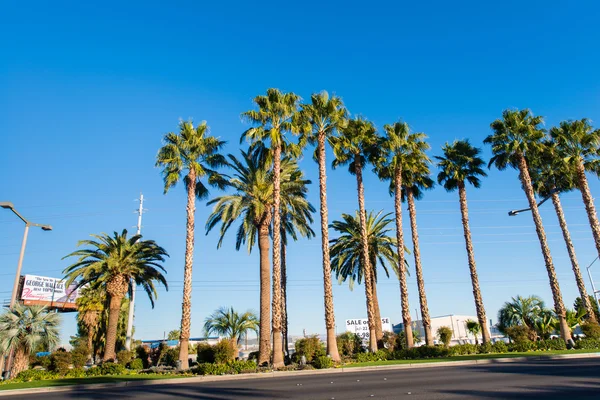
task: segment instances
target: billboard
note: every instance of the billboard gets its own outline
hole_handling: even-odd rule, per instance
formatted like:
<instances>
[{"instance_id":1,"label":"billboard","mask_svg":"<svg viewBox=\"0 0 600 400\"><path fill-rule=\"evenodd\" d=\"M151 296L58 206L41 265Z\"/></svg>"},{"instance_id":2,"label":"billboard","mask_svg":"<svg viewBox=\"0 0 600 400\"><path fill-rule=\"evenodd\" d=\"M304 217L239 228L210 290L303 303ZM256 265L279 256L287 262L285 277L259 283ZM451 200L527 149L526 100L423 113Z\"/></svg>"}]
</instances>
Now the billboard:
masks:
<instances>
[{"instance_id":1,"label":"billboard","mask_svg":"<svg viewBox=\"0 0 600 400\"><path fill-rule=\"evenodd\" d=\"M362 340L364 347L369 345L370 334L368 324L368 319L364 318L365 319L350 319L346 320L346 331L354 333L358 335ZM391 322L389 318L381 318L382 324L382 332L393 332L393 328Z\"/></svg>"},{"instance_id":2,"label":"billboard","mask_svg":"<svg viewBox=\"0 0 600 400\"><path fill-rule=\"evenodd\" d=\"M23 279L21 295L21 299L25 305L39 305L52 306L64 308L76 308L75 302L79 294L79 290L75 290L76 282L73 282L67 289L65 286L66 281L61 279L31 275L25 275Z\"/></svg>"}]
</instances>

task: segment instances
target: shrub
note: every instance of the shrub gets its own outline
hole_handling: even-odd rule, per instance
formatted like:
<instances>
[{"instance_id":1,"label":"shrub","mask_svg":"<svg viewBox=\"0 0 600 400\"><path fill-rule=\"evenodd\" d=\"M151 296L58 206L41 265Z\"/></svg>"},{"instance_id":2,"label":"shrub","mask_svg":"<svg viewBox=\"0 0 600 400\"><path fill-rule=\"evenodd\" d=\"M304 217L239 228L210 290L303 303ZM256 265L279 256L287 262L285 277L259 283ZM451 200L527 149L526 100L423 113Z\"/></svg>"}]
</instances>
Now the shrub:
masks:
<instances>
[{"instance_id":1,"label":"shrub","mask_svg":"<svg viewBox=\"0 0 600 400\"><path fill-rule=\"evenodd\" d=\"M439 340L447 347L448 347L451 341L453 333L451 329L450 328L446 326L441 326L443 327L438 328L437 333Z\"/></svg>"},{"instance_id":2,"label":"shrub","mask_svg":"<svg viewBox=\"0 0 600 400\"><path fill-rule=\"evenodd\" d=\"M235 350L231 341L226 339L223 339L214 346L214 359L216 363L226 363L233 360L235 352Z\"/></svg>"},{"instance_id":3,"label":"shrub","mask_svg":"<svg viewBox=\"0 0 600 400\"><path fill-rule=\"evenodd\" d=\"M85 376L91 377L96 376L100 376L102 375L102 371L100 367L98 366L92 366L94 367L88 368L85 372Z\"/></svg>"},{"instance_id":4,"label":"shrub","mask_svg":"<svg viewBox=\"0 0 600 400\"><path fill-rule=\"evenodd\" d=\"M248 356L248 360L251 361L258 361L259 351L253 351L255 352L250 352Z\"/></svg>"},{"instance_id":5,"label":"shrub","mask_svg":"<svg viewBox=\"0 0 600 400\"><path fill-rule=\"evenodd\" d=\"M359 353L355 355L355 358L357 362L363 362L382 361L390 359L392 353L382 349L383 350L379 350L374 353Z\"/></svg>"},{"instance_id":6,"label":"shrub","mask_svg":"<svg viewBox=\"0 0 600 400\"><path fill-rule=\"evenodd\" d=\"M325 356L326 354L325 350L318 337L316 336L312 336L295 341L295 351L294 356L298 361L304 355L308 363L312 362L313 359L320 356Z\"/></svg>"},{"instance_id":7,"label":"shrub","mask_svg":"<svg viewBox=\"0 0 600 400\"><path fill-rule=\"evenodd\" d=\"M173 367L165 366L153 366L149 368L139 371L140 374L163 374L161 375L172 374L178 371Z\"/></svg>"},{"instance_id":8,"label":"shrub","mask_svg":"<svg viewBox=\"0 0 600 400\"><path fill-rule=\"evenodd\" d=\"M177 365L179 358L179 346L178 346L174 348L169 348L164 351L161 358L160 364L163 365L171 367L177 367Z\"/></svg>"},{"instance_id":9,"label":"shrub","mask_svg":"<svg viewBox=\"0 0 600 400\"><path fill-rule=\"evenodd\" d=\"M449 347L448 351L451 356L477 354L478 352L478 346L477 346L473 344L466 343L464 344L460 344Z\"/></svg>"},{"instance_id":10,"label":"shrub","mask_svg":"<svg viewBox=\"0 0 600 400\"><path fill-rule=\"evenodd\" d=\"M580 327L582 331L586 338L591 339L600 339L600 325L595 323L585 322L587 323L580 324Z\"/></svg>"},{"instance_id":11,"label":"shrub","mask_svg":"<svg viewBox=\"0 0 600 400\"><path fill-rule=\"evenodd\" d=\"M221 375L225 374L230 373L231 369L229 365L225 364L205 363L199 363L193 370L193 372L202 375Z\"/></svg>"},{"instance_id":12,"label":"shrub","mask_svg":"<svg viewBox=\"0 0 600 400\"><path fill-rule=\"evenodd\" d=\"M116 356L117 360L117 363L123 366L125 366L133 359L134 355L133 351L123 350L118 352Z\"/></svg>"},{"instance_id":13,"label":"shrub","mask_svg":"<svg viewBox=\"0 0 600 400\"><path fill-rule=\"evenodd\" d=\"M143 363L143 368L148 368L150 363L149 361L149 357L150 355L148 350L147 347L143 346L138 346L135 351L136 351L136 358L141 359Z\"/></svg>"},{"instance_id":14,"label":"shrub","mask_svg":"<svg viewBox=\"0 0 600 400\"><path fill-rule=\"evenodd\" d=\"M553 350L566 350L567 348L565 341L559 338L554 339L544 340L539 341L536 343L538 351L539 350L544 350L542 351Z\"/></svg>"},{"instance_id":15,"label":"shrub","mask_svg":"<svg viewBox=\"0 0 600 400\"><path fill-rule=\"evenodd\" d=\"M58 374L47 371L35 369L31 369L20 372L11 382L27 382L45 380L54 379L58 378Z\"/></svg>"},{"instance_id":16,"label":"shrub","mask_svg":"<svg viewBox=\"0 0 600 400\"><path fill-rule=\"evenodd\" d=\"M508 347L506 343L504 341L500 340L499 340L492 345L493 352L498 353L504 353L508 352Z\"/></svg>"},{"instance_id":17,"label":"shrub","mask_svg":"<svg viewBox=\"0 0 600 400\"><path fill-rule=\"evenodd\" d=\"M331 358L327 356L318 356L313 360L312 365L317 369L325 369L330 368L333 366L333 362Z\"/></svg>"},{"instance_id":18,"label":"shrub","mask_svg":"<svg viewBox=\"0 0 600 400\"><path fill-rule=\"evenodd\" d=\"M100 375L119 375L124 373L126 368L122 365L117 363L110 362L106 362L101 365L98 369L99 369Z\"/></svg>"},{"instance_id":19,"label":"shrub","mask_svg":"<svg viewBox=\"0 0 600 400\"><path fill-rule=\"evenodd\" d=\"M197 348L197 361L200 365L200 363L215 363L215 352L213 346L206 343L198 343ZM258 352L257 353L258 356Z\"/></svg>"},{"instance_id":20,"label":"shrub","mask_svg":"<svg viewBox=\"0 0 600 400\"><path fill-rule=\"evenodd\" d=\"M82 368L86 363L88 361L90 352L87 346L78 346L71 351L71 355L72 363L75 368Z\"/></svg>"},{"instance_id":21,"label":"shrub","mask_svg":"<svg viewBox=\"0 0 600 400\"><path fill-rule=\"evenodd\" d=\"M340 355L348 357L352 357L353 355L362 351L362 342L359 336L354 333L349 332L345 332L345 333L338 335L336 339Z\"/></svg>"},{"instance_id":22,"label":"shrub","mask_svg":"<svg viewBox=\"0 0 600 400\"><path fill-rule=\"evenodd\" d=\"M255 372L257 371L257 366L255 362L253 361L236 360L228 363L231 369L235 374Z\"/></svg>"},{"instance_id":23,"label":"shrub","mask_svg":"<svg viewBox=\"0 0 600 400\"><path fill-rule=\"evenodd\" d=\"M494 352L493 346L492 344L488 342L489 343L483 343L477 346L478 353L481 354L486 354Z\"/></svg>"},{"instance_id":24,"label":"shrub","mask_svg":"<svg viewBox=\"0 0 600 400\"><path fill-rule=\"evenodd\" d=\"M130 361L128 365L127 364L128 369L133 370L140 370L144 369L144 365L143 360L139 358L135 358L134 360Z\"/></svg>"},{"instance_id":25,"label":"shrub","mask_svg":"<svg viewBox=\"0 0 600 400\"><path fill-rule=\"evenodd\" d=\"M589 350L596 349L600 349L600 340L598 339L584 338L582 339L577 341L575 347L577 349L584 349Z\"/></svg>"},{"instance_id":26,"label":"shrub","mask_svg":"<svg viewBox=\"0 0 600 400\"><path fill-rule=\"evenodd\" d=\"M396 349L398 339L398 335L395 334L391 332L383 332L383 336L382 341L383 347L389 351L392 352Z\"/></svg>"},{"instance_id":27,"label":"shrub","mask_svg":"<svg viewBox=\"0 0 600 400\"><path fill-rule=\"evenodd\" d=\"M51 354L50 359L50 365L49 370L57 373L60 375L65 375L69 371L72 360L71 358L71 354L63 350L64 351L57 351Z\"/></svg>"},{"instance_id":28,"label":"shrub","mask_svg":"<svg viewBox=\"0 0 600 400\"><path fill-rule=\"evenodd\" d=\"M509 344L508 347L508 351L511 352L526 352L534 350L538 349L537 348L536 342L532 342L528 340L524 341L522 341Z\"/></svg>"},{"instance_id":29,"label":"shrub","mask_svg":"<svg viewBox=\"0 0 600 400\"><path fill-rule=\"evenodd\" d=\"M506 328L505 331L506 335L508 336L510 340L516 343L529 342L532 334L531 330L528 327L520 325L516 325Z\"/></svg>"},{"instance_id":30,"label":"shrub","mask_svg":"<svg viewBox=\"0 0 600 400\"><path fill-rule=\"evenodd\" d=\"M436 358L447 357L451 354L447 346L422 346L415 348L420 358Z\"/></svg>"},{"instance_id":31,"label":"shrub","mask_svg":"<svg viewBox=\"0 0 600 400\"><path fill-rule=\"evenodd\" d=\"M84 368L80 367L76 367L68 371L66 375L64 376L67 378L81 378L86 376L86 371Z\"/></svg>"},{"instance_id":32,"label":"shrub","mask_svg":"<svg viewBox=\"0 0 600 400\"><path fill-rule=\"evenodd\" d=\"M51 361L50 356L40 356L42 357L34 356L31 362L32 367L36 366L40 366L47 370L50 366L51 365Z\"/></svg>"}]
</instances>

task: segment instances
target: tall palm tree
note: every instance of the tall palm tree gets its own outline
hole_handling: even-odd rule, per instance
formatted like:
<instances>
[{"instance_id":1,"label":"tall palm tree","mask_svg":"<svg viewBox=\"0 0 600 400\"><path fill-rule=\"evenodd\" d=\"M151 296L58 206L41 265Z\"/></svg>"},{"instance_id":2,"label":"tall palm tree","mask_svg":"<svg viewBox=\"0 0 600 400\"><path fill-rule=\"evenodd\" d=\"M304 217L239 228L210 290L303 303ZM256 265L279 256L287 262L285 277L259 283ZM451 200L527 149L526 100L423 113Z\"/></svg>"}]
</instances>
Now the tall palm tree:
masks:
<instances>
[{"instance_id":1,"label":"tall palm tree","mask_svg":"<svg viewBox=\"0 0 600 400\"><path fill-rule=\"evenodd\" d=\"M565 318L565 309L559 285L543 225L536 201L529 171L527 159L539 153L545 134L541 126L543 118L539 116L534 116L529 109L523 110L504 110L502 119L498 119L491 123L492 134L485 139L483 143L490 144L494 155L490 161L488 166L495 165L500 171L509 166L519 170L521 183L528 200L545 263L553 296L555 312L559 320L561 336L565 341L571 341L571 336Z\"/></svg>"},{"instance_id":2,"label":"tall palm tree","mask_svg":"<svg viewBox=\"0 0 600 400\"><path fill-rule=\"evenodd\" d=\"M218 247L221 246L225 235L234 222L241 220L236 235L236 250L246 243L249 254L257 242L260 256L260 301L259 366L269 362L271 349L270 310L270 263L269 259L270 231L273 214L273 193L274 187L273 172L260 150L256 149L247 153L242 151L242 159L238 160L234 155L228 155L230 167L235 171L226 184L234 192L208 201L208 205L214 205L213 211L206 222L206 233L210 232L217 225L221 225ZM308 220L313 209L306 198L309 181L304 178L295 161L285 157L281 164L281 196L284 210L294 211L298 219L304 218Z\"/></svg>"},{"instance_id":3,"label":"tall palm tree","mask_svg":"<svg viewBox=\"0 0 600 400\"><path fill-rule=\"evenodd\" d=\"M565 162L565 158L557 147L555 142L551 140L545 140L539 154L535 157L530 157L530 171L533 187L536 194L543 198L551 197L567 249L575 277L576 283L583 301L583 305L590 317L590 322L597 322L585 285L581 272L560 199L560 193L569 192L577 187L576 178L576 172L573 166Z\"/></svg>"},{"instance_id":4,"label":"tall palm tree","mask_svg":"<svg viewBox=\"0 0 600 400\"><path fill-rule=\"evenodd\" d=\"M419 295L422 323L425 335L425 341L427 345L434 345L434 339L425 288L421 259L419 242L415 200L420 200L423 195L423 191L433 188L434 183L430 176L430 167L431 161L425 152L431 147L425 141L426 137L423 133L417 140L421 142L408 154L404 157L404 165L402 169L402 188L401 199L407 201L411 227L411 232L413 247L413 252L415 263L415 273Z\"/></svg>"},{"instance_id":5,"label":"tall palm tree","mask_svg":"<svg viewBox=\"0 0 600 400\"><path fill-rule=\"evenodd\" d=\"M404 241L402 215L402 184L403 164L407 155L426 143L422 139L424 135L420 133L411 133L409 126L406 122L399 121L391 125L384 125L385 135L382 139L381 147L381 156L376 165L376 171L381 180L390 180L389 192L394 195L394 201L398 264L398 270L404 331L408 348L413 347L414 343L408 293L407 272L404 252L400 250L405 248Z\"/></svg>"},{"instance_id":6,"label":"tall palm tree","mask_svg":"<svg viewBox=\"0 0 600 400\"><path fill-rule=\"evenodd\" d=\"M273 209L276 210L273 215L273 290L272 313L273 353L273 368L279 368L284 366L282 343L281 290L279 283L281 279L281 217L279 212L281 200L280 188L281 184L281 177L280 173L282 154L291 154L295 146L288 142L285 133L297 130L294 125L294 118L298 111L298 104L301 98L293 93L283 93L277 89L269 88L265 96L256 96L254 101L259 110L251 110L243 113L241 117L256 125L243 133L241 140L245 138L252 143L269 143L271 153L273 169Z\"/></svg>"},{"instance_id":7,"label":"tall palm tree","mask_svg":"<svg viewBox=\"0 0 600 400\"><path fill-rule=\"evenodd\" d=\"M132 283L144 288L154 308L154 300L157 296L155 282L161 283L168 290L168 285L162 272L166 272L162 265L168 255L164 249L151 240L141 240L141 235L134 235L127 239L127 230L123 230L121 234L114 232L113 237L106 234L98 235L90 235L97 240L83 240L78 242L78 246L89 246L86 248L77 250L62 258L76 257L77 261L64 270L67 287L78 279L77 288L89 284L95 287L100 287L106 291L109 305L109 313L104 356L104 361L115 360L116 356L115 346L117 339L117 333L122 300L131 288Z\"/></svg>"},{"instance_id":8,"label":"tall palm tree","mask_svg":"<svg viewBox=\"0 0 600 400\"><path fill-rule=\"evenodd\" d=\"M340 135L331 139L335 159L332 164L334 169L340 166L348 165L349 173L356 176L362 244L362 254L365 273L365 289L370 340L369 349L373 352L377 351L377 342L382 339L383 335L381 331L381 321L375 318L373 303L373 284L371 271L372 267L368 258L368 238L366 230L366 214L364 202L364 189L362 172L367 162L373 161L377 152L378 138L375 127L371 122L359 117L348 121L347 125L341 130Z\"/></svg>"},{"instance_id":9,"label":"tall palm tree","mask_svg":"<svg viewBox=\"0 0 600 400\"><path fill-rule=\"evenodd\" d=\"M186 241L184 275L179 360L183 369L189 368L188 352L191 324L191 299L194 244L195 210L195 198L201 200L207 198L209 191L207 185L222 188L224 179L216 170L225 163L224 157L219 153L226 143L209 134L209 128L205 121L194 127L193 121L180 121L178 134L171 132L166 134L163 140L164 144L157 154L156 167L163 167L164 190L165 194L181 180L184 173L183 180L187 191L186 220Z\"/></svg>"},{"instance_id":10,"label":"tall palm tree","mask_svg":"<svg viewBox=\"0 0 600 400\"><path fill-rule=\"evenodd\" d=\"M228 337L231 342L234 349L234 358L237 358L239 354L239 341L248 335L248 331L258 332L259 325L259 321L256 315L251 310L241 314L234 310L233 307L221 307L205 319L204 330L207 336L211 334L216 334Z\"/></svg>"},{"instance_id":11,"label":"tall palm tree","mask_svg":"<svg viewBox=\"0 0 600 400\"><path fill-rule=\"evenodd\" d=\"M481 325L476 321L470 319L466 321L465 320L465 325L467 332L471 333L474 336L475 340L475 344L478 345L478 335L481 333L482 329Z\"/></svg>"},{"instance_id":12,"label":"tall palm tree","mask_svg":"<svg viewBox=\"0 0 600 400\"><path fill-rule=\"evenodd\" d=\"M76 301L78 315L77 316L78 323L80 323L85 329L87 347L92 355L95 354L94 349L94 339L100 328L102 314L105 309L106 293L100 288L89 286L80 290L80 295Z\"/></svg>"},{"instance_id":13,"label":"tall palm tree","mask_svg":"<svg viewBox=\"0 0 600 400\"><path fill-rule=\"evenodd\" d=\"M28 368L29 364L29 358L36 350L40 346L51 348L59 344L59 332L60 318L59 314L48 312L45 307L37 306L25 306L18 303L11 309L7 309L4 313L0 315L0 354L7 354L12 352L14 354L10 372L10 377L17 377L18 373Z\"/></svg>"},{"instance_id":14,"label":"tall palm tree","mask_svg":"<svg viewBox=\"0 0 600 400\"><path fill-rule=\"evenodd\" d=\"M362 255L362 243L360 217L358 211L354 215L342 214L342 221L335 221L329 226L341 235L330 241L331 245L330 250L332 269L335 273L339 284L347 280L351 291L356 281L359 285L363 281L365 272ZM398 276L396 245L396 240L389 235L392 221L389 217L392 213L383 215L383 210L375 214L371 211L367 215L366 221L368 241L369 257L371 267L371 277L373 284L373 302L375 318L381 319L380 310L377 293L377 263L381 266L386 276L389 277L388 264Z\"/></svg>"},{"instance_id":15,"label":"tall palm tree","mask_svg":"<svg viewBox=\"0 0 600 400\"><path fill-rule=\"evenodd\" d=\"M517 325L525 326L534 332L535 328L535 322L543 313L545 309L545 305L541 297L535 296L524 297L520 296L513 297L510 302L505 302L498 312L498 327L503 333L506 328Z\"/></svg>"},{"instance_id":16,"label":"tall palm tree","mask_svg":"<svg viewBox=\"0 0 600 400\"><path fill-rule=\"evenodd\" d=\"M301 131L301 142L308 142L312 145L316 144L315 157L319 167L319 184L321 231L322 263L323 272L324 292L325 321L327 336L326 352L334 362L339 362L340 358L336 338L334 308L329 251L328 220L327 192L326 183L327 178L326 161L326 143L332 139L339 129L343 127L346 122L348 113L339 97L331 96L325 91L311 95L311 103L301 105L300 121Z\"/></svg>"},{"instance_id":17,"label":"tall palm tree","mask_svg":"<svg viewBox=\"0 0 600 400\"><path fill-rule=\"evenodd\" d=\"M600 224L598 220L593 198L590 191L585 172L589 172L598 175L600 171L600 129L594 130L589 120L585 118L580 120L561 122L559 126L551 129L550 134L556 143L562 157L574 168L576 175L575 183L581 193L592 231L598 255L600 256Z\"/></svg>"},{"instance_id":18,"label":"tall palm tree","mask_svg":"<svg viewBox=\"0 0 600 400\"><path fill-rule=\"evenodd\" d=\"M480 187L480 177L487 176L482 167L486 164L480 156L480 149L472 146L468 140L456 140L452 144L446 143L442 148L444 156L436 156L440 170L437 179L439 184L443 184L444 188L450 192L458 189L463 228L474 298L479 325L481 327L483 343L490 343L490 336L486 314L479 283L469 222L468 208L465 182L469 183L476 188Z\"/></svg>"}]
</instances>

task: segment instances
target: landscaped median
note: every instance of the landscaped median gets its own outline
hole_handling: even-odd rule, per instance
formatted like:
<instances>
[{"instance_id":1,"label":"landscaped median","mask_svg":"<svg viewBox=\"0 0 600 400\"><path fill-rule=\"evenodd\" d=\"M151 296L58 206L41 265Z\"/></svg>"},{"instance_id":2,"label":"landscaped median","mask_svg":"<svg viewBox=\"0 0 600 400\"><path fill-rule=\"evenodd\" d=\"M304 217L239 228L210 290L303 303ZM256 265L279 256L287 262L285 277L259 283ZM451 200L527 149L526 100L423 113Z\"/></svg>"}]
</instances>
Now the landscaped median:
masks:
<instances>
[{"instance_id":1,"label":"landscaped median","mask_svg":"<svg viewBox=\"0 0 600 400\"><path fill-rule=\"evenodd\" d=\"M536 359L559 357L585 357L600 356L600 352L596 350L559 350L557 351L544 351L516 352L500 354L483 354L456 356L440 358L420 359L386 360L348 363L337 366L332 369L323 369L319 370L305 369L300 371L290 369L274 372L267 369L243 370L239 372L230 369L231 374L223 373L210 377L187 373L157 374L141 374L133 373L121 375L73 378L65 378L24 382L7 383L0 385L0 396L4 394L15 394L22 393L21 390L29 389L56 388L68 386L76 386L100 384L116 385L125 383L138 384L158 384L158 382L148 382L160 380L168 385L168 380L177 379L178 383L182 381L196 382L207 379L218 379L222 378L229 379L268 377L285 376L296 373L301 374L353 371L357 369L389 367L410 368L416 364L425 367L429 363L432 368L441 363L459 366L464 362L493 360L504 361L514 361L519 358Z\"/></svg>"}]
</instances>

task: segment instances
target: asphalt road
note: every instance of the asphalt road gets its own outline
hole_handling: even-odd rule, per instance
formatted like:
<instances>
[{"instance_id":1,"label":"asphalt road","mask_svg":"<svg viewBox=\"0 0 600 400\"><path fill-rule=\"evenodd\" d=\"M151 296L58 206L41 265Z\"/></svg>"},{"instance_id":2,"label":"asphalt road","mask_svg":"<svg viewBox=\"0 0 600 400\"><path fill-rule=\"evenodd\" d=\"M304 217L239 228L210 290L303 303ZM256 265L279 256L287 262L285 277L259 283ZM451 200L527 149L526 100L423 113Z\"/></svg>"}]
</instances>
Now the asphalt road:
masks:
<instances>
[{"instance_id":1,"label":"asphalt road","mask_svg":"<svg viewBox=\"0 0 600 400\"><path fill-rule=\"evenodd\" d=\"M533 398L546 399L600 399L600 359L564 359L552 360L487 364L481 365L392 370L312 375L183 384L174 384L89 390L81 389L74 391L24 395L9 398L44 400L65 399L140 399L145 400L168 399L320 399L324 400L341 399L497 399Z\"/></svg>"}]
</instances>

